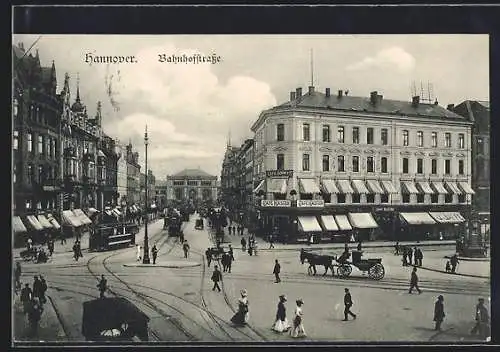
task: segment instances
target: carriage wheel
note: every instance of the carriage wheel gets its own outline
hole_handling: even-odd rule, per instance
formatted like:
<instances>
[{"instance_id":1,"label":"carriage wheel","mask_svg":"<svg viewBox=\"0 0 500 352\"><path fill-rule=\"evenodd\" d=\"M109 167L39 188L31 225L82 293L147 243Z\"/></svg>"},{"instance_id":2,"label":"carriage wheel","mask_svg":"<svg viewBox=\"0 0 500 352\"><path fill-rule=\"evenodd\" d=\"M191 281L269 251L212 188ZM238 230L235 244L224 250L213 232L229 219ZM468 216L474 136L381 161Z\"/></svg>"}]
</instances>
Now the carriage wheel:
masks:
<instances>
[{"instance_id":1,"label":"carriage wheel","mask_svg":"<svg viewBox=\"0 0 500 352\"><path fill-rule=\"evenodd\" d=\"M369 268L368 273L370 278L375 280L379 280L383 278L385 274L385 270L383 265L379 263L378 263L373 266Z\"/></svg>"},{"instance_id":2,"label":"carriage wheel","mask_svg":"<svg viewBox=\"0 0 500 352\"><path fill-rule=\"evenodd\" d=\"M339 266L337 270L337 273L339 277L343 278L347 277L351 274L352 270L351 266L346 264Z\"/></svg>"}]
</instances>

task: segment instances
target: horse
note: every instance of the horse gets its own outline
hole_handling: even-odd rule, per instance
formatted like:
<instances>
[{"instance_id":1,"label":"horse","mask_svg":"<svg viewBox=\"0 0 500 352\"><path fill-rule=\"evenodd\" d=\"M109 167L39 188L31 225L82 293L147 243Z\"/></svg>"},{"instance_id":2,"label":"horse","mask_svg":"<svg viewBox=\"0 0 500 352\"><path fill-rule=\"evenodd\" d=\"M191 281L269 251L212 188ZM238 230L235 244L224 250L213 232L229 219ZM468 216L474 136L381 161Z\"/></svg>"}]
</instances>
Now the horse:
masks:
<instances>
[{"instance_id":1,"label":"horse","mask_svg":"<svg viewBox=\"0 0 500 352\"><path fill-rule=\"evenodd\" d=\"M323 265L325 269L323 276L327 274L329 268L332 272L332 275L334 275L333 260L337 260L337 258L332 256L324 255L320 255L308 252L301 248L300 257L301 264L305 264L304 263L306 259L309 264L308 271L309 274L317 275L316 265Z\"/></svg>"}]
</instances>

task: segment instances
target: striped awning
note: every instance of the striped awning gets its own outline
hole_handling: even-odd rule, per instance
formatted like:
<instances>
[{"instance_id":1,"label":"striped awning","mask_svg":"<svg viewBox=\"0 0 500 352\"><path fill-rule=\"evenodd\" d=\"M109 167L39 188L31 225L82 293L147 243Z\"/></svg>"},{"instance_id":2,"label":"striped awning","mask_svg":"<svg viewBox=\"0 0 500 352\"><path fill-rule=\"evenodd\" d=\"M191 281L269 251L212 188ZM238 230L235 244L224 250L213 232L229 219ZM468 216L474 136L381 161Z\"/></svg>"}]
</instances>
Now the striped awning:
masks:
<instances>
[{"instance_id":1,"label":"striped awning","mask_svg":"<svg viewBox=\"0 0 500 352\"><path fill-rule=\"evenodd\" d=\"M427 194L434 194L434 192L430 186L428 182L417 182L417 184L422 192L422 193Z\"/></svg>"},{"instance_id":2,"label":"striped awning","mask_svg":"<svg viewBox=\"0 0 500 352\"><path fill-rule=\"evenodd\" d=\"M402 184L402 190L404 193L411 194L416 194L420 193L416 187L414 182L408 181L403 181Z\"/></svg>"},{"instance_id":3,"label":"striped awning","mask_svg":"<svg viewBox=\"0 0 500 352\"><path fill-rule=\"evenodd\" d=\"M361 194L365 194L370 193L367 188L364 181L362 180L352 180L352 185L355 192L356 193Z\"/></svg>"},{"instance_id":4,"label":"striped awning","mask_svg":"<svg viewBox=\"0 0 500 352\"><path fill-rule=\"evenodd\" d=\"M458 183L460 187L463 191L464 193L469 194L475 194L475 192L467 182L460 182Z\"/></svg>"},{"instance_id":5,"label":"striped awning","mask_svg":"<svg viewBox=\"0 0 500 352\"><path fill-rule=\"evenodd\" d=\"M100 211L92 207L90 207L91 208L88 208L87 213L90 217L91 216L94 214L99 212Z\"/></svg>"},{"instance_id":6,"label":"striped awning","mask_svg":"<svg viewBox=\"0 0 500 352\"><path fill-rule=\"evenodd\" d=\"M350 194L354 193L354 192L350 184L349 180L338 180L337 183L339 187L339 193L346 194Z\"/></svg>"},{"instance_id":7,"label":"striped awning","mask_svg":"<svg viewBox=\"0 0 500 352\"><path fill-rule=\"evenodd\" d=\"M87 216L81 209L74 209L73 212L80 222L85 225L90 224L92 224L92 222Z\"/></svg>"},{"instance_id":8,"label":"striped awning","mask_svg":"<svg viewBox=\"0 0 500 352\"><path fill-rule=\"evenodd\" d=\"M368 180L366 181L367 187L371 193L376 194L380 194L385 193L380 185L379 181L375 180Z\"/></svg>"},{"instance_id":9,"label":"striped awning","mask_svg":"<svg viewBox=\"0 0 500 352\"><path fill-rule=\"evenodd\" d=\"M261 180L257 187L255 188L253 192L256 193L258 193L261 189L265 188L264 187L265 180Z\"/></svg>"},{"instance_id":10,"label":"striped awning","mask_svg":"<svg viewBox=\"0 0 500 352\"><path fill-rule=\"evenodd\" d=\"M111 210L113 211L112 212L117 216L121 216L121 212L116 208L115 208Z\"/></svg>"},{"instance_id":11,"label":"striped awning","mask_svg":"<svg viewBox=\"0 0 500 352\"><path fill-rule=\"evenodd\" d=\"M14 231L14 233L23 233L27 232L27 230L20 217L18 216L14 216L12 219L12 227Z\"/></svg>"},{"instance_id":12,"label":"striped awning","mask_svg":"<svg viewBox=\"0 0 500 352\"><path fill-rule=\"evenodd\" d=\"M56 230L60 229L61 227L57 220L56 220L52 214L47 214L47 218L52 225Z\"/></svg>"},{"instance_id":13,"label":"striped awning","mask_svg":"<svg viewBox=\"0 0 500 352\"><path fill-rule=\"evenodd\" d=\"M465 218L458 212L429 212L429 213L437 222L442 223L460 223L465 222Z\"/></svg>"},{"instance_id":14,"label":"striped awning","mask_svg":"<svg viewBox=\"0 0 500 352\"><path fill-rule=\"evenodd\" d=\"M287 188L287 179L268 179L267 182L267 192L270 193L275 193L286 194Z\"/></svg>"},{"instance_id":15,"label":"striped awning","mask_svg":"<svg viewBox=\"0 0 500 352\"><path fill-rule=\"evenodd\" d=\"M321 221L325 230L328 231L338 231L339 229L337 225L333 216L334 215L322 215L321 217Z\"/></svg>"},{"instance_id":16,"label":"striped awning","mask_svg":"<svg viewBox=\"0 0 500 352\"><path fill-rule=\"evenodd\" d=\"M448 194L448 192L445 188L442 182L432 182L432 186L436 192L436 193L441 194Z\"/></svg>"},{"instance_id":17,"label":"striped awning","mask_svg":"<svg viewBox=\"0 0 500 352\"><path fill-rule=\"evenodd\" d=\"M408 224L413 225L429 224L433 224L437 223L434 220L428 213L424 212L413 212L411 213L400 213L400 215Z\"/></svg>"},{"instance_id":18,"label":"striped awning","mask_svg":"<svg viewBox=\"0 0 500 352\"><path fill-rule=\"evenodd\" d=\"M29 215L25 218L27 218L28 222L33 229L37 231L41 231L45 229L44 228L42 225L34 215Z\"/></svg>"},{"instance_id":19,"label":"striped awning","mask_svg":"<svg viewBox=\"0 0 500 352\"><path fill-rule=\"evenodd\" d=\"M321 232L322 230L315 216L300 216L299 215L298 220L300 227L303 232Z\"/></svg>"},{"instance_id":20,"label":"striped awning","mask_svg":"<svg viewBox=\"0 0 500 352\"><path fill-rule=\"evenodd\" d=\"M299 183L300 193L309 194L315 194L320 193L320 189L316 183L315 179L305 179L299 178Z\"/></svg>"},{"instance_id":21,"label":"striped awning","mask_svg":"<svg viewBox=\"0 0 500 352\"><path fill-rule=\"evenodd\" d=\"M339 190L333 179L322 179L322 183L324 191L329 194L335 194L339 193Z\"/></svg>"},{"instance_id":22,"label":"striped awning","mask_svg":"<svg viewBox=\"0 0 500 352\"><path fill-rule=\"evenodd\" d=\"M389 194L398 193L398 192L392 182L393 181L386 180L382 180L384 181L381 181L382 186L385 191L386 194Z\"/></svg>"},{"instance_id":23,"label":"striped awning","mask_svg":"<svg viewBox=\"0 0 500 352\"><path fill-rule=\"evenodd\" d=\"M462 190L460 189L456 183L452 182L445 182L445 184L449 191L454 194L460 195L462 194Z\"/></svg>"},{"instance_id":24,"label":"striped awning","mask_svg":"<svg viewBox=\"0 0 500 352\"><path fill-rule=\"evenodd\" d=\"M53 227L52 225L48 220L43 214L41 214L37 216L37 219L42 226L47 229L52 229Z\"/></svg>"},{"instance_id":25,"label":"striped awning","mask_svg":"<svg viewBox=\"0 0 500 352\"><path fill-rule=\"evenodd\" d=\"M83 224L75 214L70 210L64 210L63 213L62 218L63 224L68 225L74 227L79 227L83 225Z\"/></svg>"},{"instance_id":26,"label":"striped awning","mask_svg":"<svg viewBox=\"0 0 500 352\"><path fill-rule=\"evenodd\" d=\"M339 230L352 230L352 227L347 216L345 215L335 215L335 219L337 224L339 228Z\"/></svg>"},{"instance_id":27,"label":"striped awning","mask_svg":"<svg viewBox=\"0 0 500 352\"><path fill-rule=\"evenodd\" d=\"M353 226L355 228L367 229L370 228L378 228L378 225L371 214L372 213L349 213L348 215L350 222Z\"/></svg>"}]
</instances>

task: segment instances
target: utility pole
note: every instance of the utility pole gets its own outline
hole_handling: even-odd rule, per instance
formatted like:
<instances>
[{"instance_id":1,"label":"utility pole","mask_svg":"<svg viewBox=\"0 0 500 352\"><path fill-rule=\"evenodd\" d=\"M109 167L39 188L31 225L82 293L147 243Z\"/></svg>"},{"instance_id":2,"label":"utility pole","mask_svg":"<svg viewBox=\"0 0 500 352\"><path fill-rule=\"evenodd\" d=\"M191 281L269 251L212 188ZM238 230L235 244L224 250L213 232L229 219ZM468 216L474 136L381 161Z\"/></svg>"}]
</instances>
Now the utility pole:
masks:
<instances>
[{"instance_id":1,"label":"utility pole","mask_svg":"<svg viewBox=\"0 0 500 352\"><path fill-rule=\"evenodd\" d=\"M145 148L145 216L145 228L144 247L143 264L150 264L149 252L148 235L148 174L147 169L148 171L147 159L148 161L147 155L148 141L147 124L146 126L144 138Z\"/></svg>"}]
</instances>

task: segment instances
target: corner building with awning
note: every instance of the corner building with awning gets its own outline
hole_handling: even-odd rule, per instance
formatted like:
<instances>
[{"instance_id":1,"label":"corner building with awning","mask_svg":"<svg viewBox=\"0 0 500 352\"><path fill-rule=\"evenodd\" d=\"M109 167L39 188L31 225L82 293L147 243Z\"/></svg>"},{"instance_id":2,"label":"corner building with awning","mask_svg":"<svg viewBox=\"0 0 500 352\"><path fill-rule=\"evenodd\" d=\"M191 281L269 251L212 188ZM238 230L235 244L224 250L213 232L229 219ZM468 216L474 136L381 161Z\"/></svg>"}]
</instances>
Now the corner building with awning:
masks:
<instances>
[{"instance_id":1,"label":"corner building with awning","mask_svg":"<svg viewBox=\"0 0 500 352\"><path fill-rule=\"evenodd\" d=\"M300 87L291 92L287 102L261 112L251 128L254 133L254 201L258 217L257 234L263 236L273 235L277 241L290 242L311 240L314 235L314 241L377 240L392 240L396 241L458 238L467 234L474 190L470 187L471 177L471 121L435 103L422 102L418 96L409 97L408 101L388 100L376 91L362 96L353 96L342 90L333 93L330 88L320 91L311 85L304 93Z\"/></svg>"}]
</instances>

